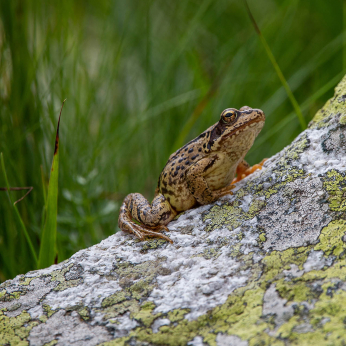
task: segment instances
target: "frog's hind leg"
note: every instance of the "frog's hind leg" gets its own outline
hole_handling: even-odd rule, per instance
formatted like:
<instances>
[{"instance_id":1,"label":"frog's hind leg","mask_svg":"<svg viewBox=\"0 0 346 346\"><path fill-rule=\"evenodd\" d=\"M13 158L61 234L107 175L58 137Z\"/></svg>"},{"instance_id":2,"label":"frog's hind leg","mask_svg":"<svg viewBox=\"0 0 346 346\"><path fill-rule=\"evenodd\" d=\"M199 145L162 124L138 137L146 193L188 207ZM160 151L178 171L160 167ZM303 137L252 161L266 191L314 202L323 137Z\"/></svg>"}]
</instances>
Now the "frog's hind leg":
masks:
<instances>
[{"instance_id":1,"label":"frog's hind leg","mask_svg":"<svg viewBox=\"0 0 346 346\"><path fill-rule=\"evenodd\" d=\"M168 231L168 229L165 225L169 223L177 214L172 208L169 203L162 194L158 194L153 201L151 205L148 200L138 193L128 194L121 207L118 222L119 228L124 231L132 233L137 237L143 241L146 237L155 237L164 239L172 243L172 239L159 232L163 230ZM140 224L134 223L133 218L140 223Z\"/></svg>"}]
</instances>

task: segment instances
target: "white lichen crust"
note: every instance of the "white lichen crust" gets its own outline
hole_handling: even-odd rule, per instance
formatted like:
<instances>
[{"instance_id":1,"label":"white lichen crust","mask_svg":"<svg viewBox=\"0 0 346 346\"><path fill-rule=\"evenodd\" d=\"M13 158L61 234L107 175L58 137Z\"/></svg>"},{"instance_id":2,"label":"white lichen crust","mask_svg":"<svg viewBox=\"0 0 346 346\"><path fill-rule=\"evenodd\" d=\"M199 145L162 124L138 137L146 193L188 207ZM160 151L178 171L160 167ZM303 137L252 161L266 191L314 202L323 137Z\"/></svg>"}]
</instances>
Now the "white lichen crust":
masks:
<instances>
[{"instance_id":1,"label":"white lichen crust","mask_svg":"<svg viewBox=\"0 0 346 346\"><path fill-rule=\"evenodd\" d=\"M233 195L225 197L213 204L187 211L169 225L171 244L160 238L142 242L121 231L90 248L78 252L68 260L46 269L21 275L0 285L0 345L219 345L345 345L346 286L346 78L336 87L336 94L316 116L307 129L289 146L267 161L262 169L238 183Z\"/></svg>"}]
</instances>

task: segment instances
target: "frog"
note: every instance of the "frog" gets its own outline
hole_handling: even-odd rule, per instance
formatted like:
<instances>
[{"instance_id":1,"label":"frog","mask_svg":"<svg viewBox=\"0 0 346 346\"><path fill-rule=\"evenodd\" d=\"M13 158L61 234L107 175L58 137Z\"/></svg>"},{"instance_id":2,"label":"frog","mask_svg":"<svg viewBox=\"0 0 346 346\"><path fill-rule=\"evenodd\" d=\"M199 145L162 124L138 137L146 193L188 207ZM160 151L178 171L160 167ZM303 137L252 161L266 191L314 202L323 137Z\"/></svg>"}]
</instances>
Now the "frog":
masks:
<instances>
[{"instance_id":1,"label":"frog","mask_svg":"<svg viewBox=\"0 0 346 346\"><path fill-rule=\"evenodd\" d=\"M148 237L161 238L173 243L171 239L161 232L168 232L167 224L181 213L195 207L212 203L224 196L230 194L236 183L263 166L264 160L260 163L251 167L244 159L264 125L265 121L265 113L260 109L254 109L248 106L243 106L238 110L234 108L227 108L221 112L219 121L172 154L170 156L159 177L154 199L151 204L141 193L132 193L126 196L120 208L118 226L122 231L134 234L140 240L144 240Z\"/></svg>"}]
</instances>

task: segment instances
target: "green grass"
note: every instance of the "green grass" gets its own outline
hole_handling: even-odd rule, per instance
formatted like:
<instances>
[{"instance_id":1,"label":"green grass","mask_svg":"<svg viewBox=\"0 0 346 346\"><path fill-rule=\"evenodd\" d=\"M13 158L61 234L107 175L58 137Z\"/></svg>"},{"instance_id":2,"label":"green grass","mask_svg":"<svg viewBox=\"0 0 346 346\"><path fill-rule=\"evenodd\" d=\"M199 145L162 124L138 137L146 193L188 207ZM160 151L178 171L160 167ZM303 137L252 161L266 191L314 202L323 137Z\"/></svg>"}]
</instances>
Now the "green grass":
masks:
<instances>
[{"instance_id":1,"label":"green grass","mask_svg":"<svg viewBox=\"0 0 346 346\"><path fill-rule=\"evenodd\" d=\"M54 148L56 125L62 100L68 99L60 126L60 147L57 240L58 261L64 260L80 249L96 243L117 231L118 210L123 199L129 192L140 192L150 199L153 195L159 173L173 150L194 137L216 122L223 108L247 105L263 109L267 115L266 125L246 160L253 164L276 153L291 141L302 129L290 100L249 18L243 1L133 1L73 1L65 0L57 2L12 0L0 2L0 151L3 155L10 186L33 186L34 190L23 200L16 205L35 253L39 253L44 224L45 198ZM343 24L345 9L342 0L330 2L311 0L266 0L259 2L248 0L251 11L307 123L315 113L333 93L333 88L345 72L345 39ZM32 251L15 212L4 191L0 191L0 281L37 268ZM24 191L10 191L12 201L20 198ZM0 173L0 187L6 187L5 176Z\"/></svg>"},{"instance_id":2,"label":"green grass","mask_svg":"<svg viewBox=\"0 0 346 346\"><path fill-rule=\"evenodd\" d=\"M44 222L44 226L41 237L39 257L37 266L39 269L47 267L53 264L57 253L57 212L58 196L59 188L58 190L59 172L59 152L60 154L59 145L60 145L59 138L59 131L61 115L66 98L62 104L59 116L56 135L53 159L50 175L47 198L45 198L45 211L43 215Z\"/></svg>"}]
</instances>

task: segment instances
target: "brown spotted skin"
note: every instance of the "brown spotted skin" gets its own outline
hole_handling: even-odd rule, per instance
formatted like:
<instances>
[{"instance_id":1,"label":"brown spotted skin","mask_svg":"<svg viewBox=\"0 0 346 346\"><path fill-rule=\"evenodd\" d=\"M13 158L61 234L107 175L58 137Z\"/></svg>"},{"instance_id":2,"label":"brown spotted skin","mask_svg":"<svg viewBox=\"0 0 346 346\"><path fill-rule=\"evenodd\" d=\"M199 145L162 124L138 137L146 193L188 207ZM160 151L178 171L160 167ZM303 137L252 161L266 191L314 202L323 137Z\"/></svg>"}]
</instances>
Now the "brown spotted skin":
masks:
<instances>
[{"instance_id":1,"label":"brown spotted skin","mask_svg":"<svg viewBox=\"0 0 346 346\"><path fill-rule=\"evenodd\" d=\"M211 203L222 196L230 193L234 185L230 185L236 174L237 169L243 171L249 167L244 158L259 133L264 125L265 119L264 112L259 109L255 109L245 106L238 110L230 107L221 113L220 120L204 132L171 155L160 175L155 197L151 205L143 196L137 193L131 194L126 197L121 208L118 223L122 230L135 234L142 241L146 236L163 238L172 241L167 237L158 231L163 229L168 230L165 226L179 213L195 206ZM140 225L131 220L139 221Z\"/></svg>"}]
</instances>

